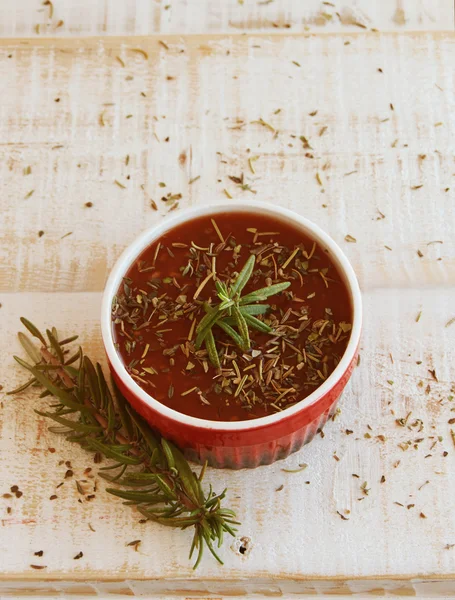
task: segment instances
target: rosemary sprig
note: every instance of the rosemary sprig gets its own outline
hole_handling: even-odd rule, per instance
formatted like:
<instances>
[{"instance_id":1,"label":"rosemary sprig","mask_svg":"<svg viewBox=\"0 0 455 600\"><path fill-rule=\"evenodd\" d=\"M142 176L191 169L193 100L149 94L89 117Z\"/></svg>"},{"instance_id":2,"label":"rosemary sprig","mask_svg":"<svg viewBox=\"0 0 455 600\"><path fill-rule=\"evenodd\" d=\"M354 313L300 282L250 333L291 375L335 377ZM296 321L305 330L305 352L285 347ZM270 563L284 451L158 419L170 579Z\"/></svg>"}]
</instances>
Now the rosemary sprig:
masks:
<instances>
[{"instance_id":1,"label":"rosemary sprig","mask_svg":"<svg viewBox=\"0 0 455 600\"><path fill-rule=\"evenodd\" d=\"M290 286L290 282L281 282L255 291L241 297L241 293L253 274L256 256L251 254L243 267L228 289L225 283L218 280L214 284L221 303L212 308L208 303L203 304L206 314L197 325L195 345L198 350L204 342L210 360L213 366L220 368L220 360L212 330L215 325L219 327L232 338L235 343L242 351L247 352L252 347L249 332L249 327L264 333L271 333L273 329L255 316L264 314L271 308L266 304L255 304L283 291Z\"/></svg>"},{"instance_id":2,"label":"rosemary sprig","mask_svg":"<svg viewBox=\"0 0 455 600\"><path fill-rule=\"evenodd\" d=\"M17 335L32 364L16 356L15 360L33 375L27 383L8 393L19 393L31 385L44 387L40 397L52 396L57 400L48 411L34 411L58 423L58 427L49 427L50 431L62 434L70 441L79 443L85 449L99 453L115 463L102 468L101 476L112 484L132 489L107 488L108 492L125 500L125 504L135 505L140 513L147 519L168 526L182 529L195 528L189 558L196 552L197 556L194 568L199 565L205 546L222 565L214 547L222 545L224 532L235 535L235 514L232 510L220 507L227 490L216 495L211 489L205 493L201 485L206 466L196 475L180 451L170 442L156 435L145 421L133 410L115 387L115 401L99 364L94 365L81 349L71 355L66 345L77 339L77 335L60 341L56 328L46 331L47 338L27 319L21 318L22 323L40 343L39 348L22 332ZM211 329L207 338L209 347Z\"/></svg>"}]
</instances>

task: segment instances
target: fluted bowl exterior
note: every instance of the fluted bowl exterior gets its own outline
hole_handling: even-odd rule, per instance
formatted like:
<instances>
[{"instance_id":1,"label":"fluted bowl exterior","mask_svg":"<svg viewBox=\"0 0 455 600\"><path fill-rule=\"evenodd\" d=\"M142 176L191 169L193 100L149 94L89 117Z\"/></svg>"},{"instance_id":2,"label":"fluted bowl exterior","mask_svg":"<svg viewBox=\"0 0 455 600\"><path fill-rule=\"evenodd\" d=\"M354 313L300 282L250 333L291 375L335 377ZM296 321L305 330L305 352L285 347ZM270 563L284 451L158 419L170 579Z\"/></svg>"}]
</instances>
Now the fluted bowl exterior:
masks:
<instances>
[{"instance_id":1,"label":"fluted bowl exterior","mask_svg":"<svg viewBox=\"0 0 455 600\"><path fill-rule=\"evenodd\" d=\"M336 403L348 381L357 362L362 316L361 295L353 269L344 254L331 238L317 226L299 215L288 210L263 203L243 203L186 209L177 216L148 229L126 249L112 271L104 292L101 320L103 339L112 375L119 389L131 405L156 430L180 447L188 459L220 468L253 468L285 458L313 439L336 409ZM210 421L185 415L161 404L139 387L126 370L114 347L111 322L111 310L112 300L126 271L138 255L165 232L189 219L231 211L253 212L258 210L272 215L279 221L289 221L326 248L350 292L353 314L353 324L347 348L337 367L324 383L305 399L284 411L269 416L247 421L227 422Z\"/></svg>"}]
</instances>

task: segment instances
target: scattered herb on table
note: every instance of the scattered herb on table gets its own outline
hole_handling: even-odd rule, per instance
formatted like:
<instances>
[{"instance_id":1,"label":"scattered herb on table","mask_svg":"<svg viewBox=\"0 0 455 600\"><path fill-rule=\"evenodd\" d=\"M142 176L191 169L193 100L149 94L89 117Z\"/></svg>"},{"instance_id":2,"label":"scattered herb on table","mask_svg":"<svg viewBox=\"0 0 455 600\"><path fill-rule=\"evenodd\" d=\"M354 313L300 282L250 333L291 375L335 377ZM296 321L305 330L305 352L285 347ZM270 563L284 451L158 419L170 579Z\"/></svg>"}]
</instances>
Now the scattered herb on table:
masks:
<instances>
[{"instance_id":1,"label":"scattered herb on table","mask_svg":"<svg viewBox=\"0 0 455 600\"><path fill-rule=\"evenodd\" d=\"M255 291L241 297L241 293L252 275L256 259L255 255L250 255L243 268L235 280L229 288L220 281L215 282L218 296L221 301L218 305L212 308L208 304L205 308L207 313L200 322L196 329L196 349L200 348L204 341L209 358L213 366L220 369L220 359L213 336L212 329L215 325L222 328L233 340L238 347L245 352L250 349L249 327L268 334L273 331L271 327L258 319L254 315L264 314L269 309L269 305L259 305L255 304L283 291L290 286L290 282L278 283ZM233 326L237 328L236 332Z\"/></svg>"},{"instance_id":2,"label":"scattered herb on table","mask_svg":"<svg viewBox=\"0 0 455 600\"><path fill-rule=\"evenodd\" d=\"M276 129L270 124L262 119L263 118L259 118L258 120L251 121L251 124L259 124L263 126L268 129L274 133L276 133Z\"/></svg>"},{"instance_id":3,"label":"scattered herb on table","mask_svg":"<svg viewBox=\"0 0 455 600\"><path fill-rule=\"evenodd\" d=\"M145 60L148 60L149 57L147 52L142 49L136 48L132 48L131 51L137 54L139 54L143 56Z\"/></svg>"}]
</instances>

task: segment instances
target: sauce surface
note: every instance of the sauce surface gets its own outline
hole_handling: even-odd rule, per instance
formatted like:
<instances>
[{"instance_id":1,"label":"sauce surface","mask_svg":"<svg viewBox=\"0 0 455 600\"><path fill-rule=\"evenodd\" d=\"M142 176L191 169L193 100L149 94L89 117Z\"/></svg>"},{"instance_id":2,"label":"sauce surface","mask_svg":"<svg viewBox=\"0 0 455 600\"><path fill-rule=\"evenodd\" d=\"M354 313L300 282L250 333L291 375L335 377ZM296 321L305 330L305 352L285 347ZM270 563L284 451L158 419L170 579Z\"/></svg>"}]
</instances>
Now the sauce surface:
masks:
<instances>
[{"instance_id":1,"label":"sauce surface","mask_svg":"<svg viewBox=\"0 0 455 600\"><path fill-rule=\"evenodd\" d=\"M115 345L125 367L138 384L158 401L184 414L216 421L248 420L275 413L293 405L313 392L334 370L346 348L350 335L352 312L348 291L326 250L292 226L264 215L245 213L227 213L209 217L191 220L171 230L143 251L127 272L112 304L112 320ZM255 268L241 295L279 282L290 281L288 289L265 300L270 307L268 313L255 317L273 327L273 332L265 333L249 328L251 349L243 352L222 329L215 325L212 329L222 368L217 370L210 362L204 345L198 350L194 344L197 326L206 313L204 302L215 306L220 303L215 286L215 278L229 286L252 253L256 255Z\"/></svg>"}]
</instances>

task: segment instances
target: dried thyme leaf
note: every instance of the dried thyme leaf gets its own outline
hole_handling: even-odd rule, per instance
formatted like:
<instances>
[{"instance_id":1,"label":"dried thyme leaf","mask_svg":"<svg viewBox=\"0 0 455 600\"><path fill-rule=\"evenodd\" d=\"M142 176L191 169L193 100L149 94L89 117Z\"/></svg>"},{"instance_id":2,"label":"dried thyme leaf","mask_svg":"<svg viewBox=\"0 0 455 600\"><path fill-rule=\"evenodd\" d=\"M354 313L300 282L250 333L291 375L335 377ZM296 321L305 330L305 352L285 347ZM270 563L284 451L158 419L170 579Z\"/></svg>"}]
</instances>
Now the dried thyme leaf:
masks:
<instances>
[{"instance_id":1,"label":"dried thyme leaf","mask_svg":"<svg viewBox=\"0 0 455 600\"><path fill-rule=\"evenodd\" d=\"M53 18L54 10L53 3L50 1L52 0L44 0L43 3L44 6L49 6L49 19L51 19Z\"/></svg>"},{"instance_id":2,"label":"dried thyme leaf","mask_svg":"<svg viewBox=\"0 0 455 600\"><path fill-rule=\"evenodd\" d=\"M141 544L141 540L134 540L126 544L127 547L133 547L136 552L137 552L140 544Z\"/></svg>"},{"instance_id":3,"label":"dried thyme leaf","mask_svg":"<svg viewBox=\"0 0 455 600\"><path fill-rule=\"evenodd\" d=\"M254 157L250 157L248 160L249 167L252 174L255 174L256 172L253 165L253 162L259 159L259 156L252 156Z\"/></svg>"},{"instance_id":4,"label":"dried thyme leaf","mask_svg":"<svg viewBox=\"0 0 455 600\"><path fill-rule=\"evenodd\" d=\"M148 60L149 57L147 52L141 49L137 48L132 48L131 51L135 53L139 54L143 56L145 60Z\"/></svg>"},{"instance_id":5,"label":"dried thyme leaf","mask_svg":"<svg viewBox=\"0 0 455 600\"><path fill-rule=\"evenodd\" d=\"M344 237L345 241L352 243L356 243L358 241L354 237L348 234Z\"/></svg>"},{"instance_id":6,"label":"dried thyme leaf","mask_svg":"<svg viewBox=\"0 0 455 600\"><path fill-rule=\"evenodd\" d=\"M337 511L337 513L340 517L342 520L346 521L350 520L339 511Z\"/></svg>"},{"instance_id":7,"label":"dried thyme leaf","mask_svg":"<svg viewBox=\"0 0 455 600\"><path fill-rule=\"evenodd\" d=\"M294 469L282 468L281 471L288 473L298 473L304 471L308 466L307 464L303 463L299 465L299 468Z\"/></svg>"}]
</instances>

